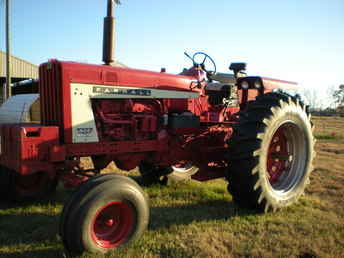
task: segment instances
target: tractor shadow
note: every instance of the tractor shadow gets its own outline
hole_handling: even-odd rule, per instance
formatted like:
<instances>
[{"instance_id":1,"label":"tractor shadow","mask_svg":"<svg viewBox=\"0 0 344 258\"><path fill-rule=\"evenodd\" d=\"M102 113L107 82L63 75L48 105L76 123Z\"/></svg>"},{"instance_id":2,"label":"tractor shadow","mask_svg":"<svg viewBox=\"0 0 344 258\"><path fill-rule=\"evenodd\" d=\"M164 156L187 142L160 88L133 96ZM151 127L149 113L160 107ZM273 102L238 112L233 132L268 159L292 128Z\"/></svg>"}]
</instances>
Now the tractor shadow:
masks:
<instances>
[{"instance_id":1,"label":"tractor shadow","mask_svg":"<svg viewBox=\"0 0 344 258\"><path fill-rule=\"evenodd\" d=\"M154 230L169 227L175 225L187 225L195 222L199 222L219 220L228 220L234 217L243 217L253 215L258 215L262 214L261 212L253 209L246 209L238 206L231 200L213 200L199 201L195 203L169 206L150 207L150 220L149 229ZM147 187L144 180L139 176L133 176L128 176L138 183L141 187ZM185 196L180 196L187 201L188 197L186 193ZM178 188L174 191L178 192Z\"/></svg>"},{"instance_id":2,"label":"tractor shadow","mask_svg":"<svg viewBox=\"0 0 344 258\"><path fill-rule=\"evenodd\" d=\"M0 200L0 212L1 210L10 209L14 210L17 209L30 209L30 207L37 206L50 206L63 205L72 195L76 190L74 189L64 189L60 188L62 189L57 189L56 192L50 195L42 197L42 199L40 200L29 200L31 199L17 201L19 200L13 200L9 197L6 197Z\"/></svg>"},{"instance_id":3,"label":"tractor shadow","mask_svg":"<svg viewBox=\"0 0 344 258\"><path fill-rule=\"evenodd\" d=\"M31 258L47 258L45 257L53 258L57 258L66 257L66 256L63 251L56 248L50 248L52 249L38 250L32 251L18 252L20 251L6 252L0 251L0 257L13 258L26 258L24 257Z\"/></svg>"},{"instance_id":4,"label":"tractor shadow","mask_svg":"<svg viewBox=\"0 0 344 258\"><path fill-rule=\"evenodd\" d=\"M3 211L0 217L0 226L1 230L0 237L0 257L61 257L61 251L57 246L57 230L59 218L59 214L55 214L50 211L43 211L41 206L37 205L18 208L14 208L12 204L7 210Z\"/></svg>"},{"instance_id":5,"label":"tractor shadow","mask_svg":"<svg viewBox=\"0 0 344 258\"><path fill-rule=\"evenodd\" d=\"M65 202L73 194L73 190L60 189L53 197L46 201L34 202L6 203L0 202L0 226L1 230L0 235L0 257L65 257L61 240L58 236L58 230L60 213ZM158 206L153 205L150 209L150 219L149 230L158 230L162 228L168 228L175 225L188 225L192 223L221 220L225 221L238 216L242 217L257 214L257 212L240 208L231 201L222 199L218 200L217 199L204 201L200 200L189 204ZM141 177L130 176L136 181L140 182ZM181 198L188 198L187 194L182 194ZM178 191L178 189L171 192Z\"/></svg>"},{"instance_id":6,"label":"tractor shadow","mask_svg":"<svg viewBox=\"0 0 344 258\"><path fill-rule=\"evenodd\" d=\"M150 220L149 229L154 230L162 228L167 228L171 226L180 225L188 225L195 222L202 222L218 220L228 220L234 217L244 217L252 215L258 215L262 213L252 210L240 208L235 204L231 201L221 200L215 200L211 201L200 202L195 204L174 206L156 207L151 208Z\"/></svg>"},{"instance_id":7,"label":"tractor shadow","mask_svg":"<svg viewBox=\"0 0 344 258\"><path fill-rule=\"evenodd\" d=\"M39 201L22 201L18 202L10 201L0 201L0 226L1 230L0 235L0 257L31 257L63 257L63 251L62 244L57 236L60 214L63 203L68 199L71 194L67 191L59 191L48 199Z\"/></svg>"}]
</instances>

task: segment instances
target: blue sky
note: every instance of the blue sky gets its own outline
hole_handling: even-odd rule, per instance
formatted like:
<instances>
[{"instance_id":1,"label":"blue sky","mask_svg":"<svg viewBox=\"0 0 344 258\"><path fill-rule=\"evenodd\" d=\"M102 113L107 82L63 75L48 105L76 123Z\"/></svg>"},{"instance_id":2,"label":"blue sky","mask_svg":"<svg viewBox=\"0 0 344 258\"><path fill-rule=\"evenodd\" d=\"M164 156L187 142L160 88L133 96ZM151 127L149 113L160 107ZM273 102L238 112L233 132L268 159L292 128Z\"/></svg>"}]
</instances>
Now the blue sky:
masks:
<instances>
[{"instance_id":1,"label":"blue sky","mask_svg":"<svg viewBox=\"0 0 344 258\"><path fill-rule=\"evenodd\" d=\"M344 0L287 0L283 1L263 0L258 1L248 0L243 1L223 0L176 0L172 1L162 0L123 0L121 5L116 9L117 25L117 59L132 67L159 71L161 67L166 67L168 72L176 73L191 64L182 54L186 50L191 53L200 50L204 51L214 58L220 71L226 72L231 61L243 61L248 63L248 73L252 75L260 75L300 82L303 87L316 88L321 92L325 92L325 88L332 86L336 87L344 82ZM36 64L44 62L50 58L95 63L101 63L102 51L102 25L106 10L106 0L33 0L29 1L12 0L12 54ZM4 31L4 0L0 0L1 12L0 49L5 50Z\"/></svg>"}]
</instances>

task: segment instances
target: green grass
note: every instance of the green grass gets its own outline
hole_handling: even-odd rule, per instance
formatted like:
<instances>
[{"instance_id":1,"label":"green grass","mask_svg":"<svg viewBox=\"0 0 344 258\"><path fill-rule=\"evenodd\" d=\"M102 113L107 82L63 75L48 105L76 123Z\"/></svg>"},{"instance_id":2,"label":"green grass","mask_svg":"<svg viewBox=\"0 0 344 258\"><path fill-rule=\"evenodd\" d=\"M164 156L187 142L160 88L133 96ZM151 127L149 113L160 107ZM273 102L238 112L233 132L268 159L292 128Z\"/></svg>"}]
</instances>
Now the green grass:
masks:
<instances>
[{"instance_id":1,"label":"green grass","mask_svg":"<svg viewBox=\"0 0 344 258\"><path fill-rule=\"evenodd\" d=\"M105 256L99 254L97 257L302 257L302 255L315 255L321 257L340 257L344 252L344 229L343 224L344 212L327 200L320 200L315 192L301 199L299 203L275 213L258 214L253 211L238 208L232 201L226 189L226 184L224 180L216 180L208 183L189 182L165 187L157 185L144 188L150 197L151 209L151 215L149 228L141 239L126 247L120 248L113 253ZM0 257L64 257L63 247L57 232L59 214L62 208L64 200L70 195L60 188L52 202L19 206L2 205L0 212ZM96 257L92 254L86 254L82 257Z\"/></svg>"},{"instance_id":2,"label":"green grass","mask_svg":"<svg viewBox=\"0 0 344 258\"><path fill-rule=\"evenodd\" d=\"M315 137L316 139L323 140L339 140L344 139L344 137L341 136L334 133L332 134L316 134Z\"/></svg>"}]
</instances>

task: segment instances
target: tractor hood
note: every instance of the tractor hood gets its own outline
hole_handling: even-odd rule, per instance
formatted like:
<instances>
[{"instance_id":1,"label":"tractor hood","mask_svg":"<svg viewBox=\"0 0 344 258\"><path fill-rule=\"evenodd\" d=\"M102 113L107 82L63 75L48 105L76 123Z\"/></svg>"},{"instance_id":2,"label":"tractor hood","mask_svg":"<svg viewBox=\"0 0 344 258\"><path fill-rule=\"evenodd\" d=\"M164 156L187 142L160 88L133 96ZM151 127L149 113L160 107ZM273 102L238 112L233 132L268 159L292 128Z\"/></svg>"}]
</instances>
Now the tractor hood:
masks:
<instances>
[{"instance_id":1,"label":"tractor hood","mask_svg":"<svg viewBox=\"0 0 344 258\"><path fill-rule=\"evenodd\" d=\"M198 81L196 76L188 75L176 75L163 72L155 72L124 67L101 65L96 65L72 62L63 62L56 60L52 60L47 63L42 65L42 66L54 64L58 64L63 75L68 77L68 80L73 83L80 83L109 85L116 86L148 88L167 90L190 91L191 85Z\"/></svg>"}]
</instances>

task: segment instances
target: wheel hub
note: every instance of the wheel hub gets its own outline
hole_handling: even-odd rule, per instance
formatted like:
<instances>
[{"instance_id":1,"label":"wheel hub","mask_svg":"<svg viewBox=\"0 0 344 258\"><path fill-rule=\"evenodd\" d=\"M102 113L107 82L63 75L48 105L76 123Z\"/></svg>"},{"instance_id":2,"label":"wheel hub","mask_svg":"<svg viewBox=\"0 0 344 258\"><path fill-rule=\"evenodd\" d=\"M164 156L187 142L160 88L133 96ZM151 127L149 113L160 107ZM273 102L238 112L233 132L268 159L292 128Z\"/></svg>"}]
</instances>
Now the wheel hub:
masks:
<instances>
[{"instance_id":1,"label":"wheel hub","mask_svg":"<svg viewBox=\"0 0 344 258\"><path fill-rule=\"evenodd\" d=\"M98 246L103 248L110 249L124 243L128 238L133 227L134 221L134 216L133 211L129 204L124 202L119 201L117 202L112 202L102 207L97 213L94 219L93 224L92 230L91 234L92 238Z\"/></svg>"},{"instance_id":2,"label":"wheel hub","mask_svg":"<svg viewBox=\"0 0 344 258\"><path fill-rule=\"evenodd\" d=\"M109 227L113 226L114 224L114 220L113 219L109 219L105 221L105 225Z\"/></svg>"},{"instance_id":3,"label":"wheel hub","mask_svg":"<svg viewBox=\"0 0 344 258\"><path fill-rule=\"evenodd\" d=\"M284 127L282 126L275 132L272 138L268 151L267 166L267 170L270 184L275 184L279 180L282 175L289 167L289 162L292 156L288 147L289 143L284 131L285 131Z\"/></svg>"}]
</instances>

